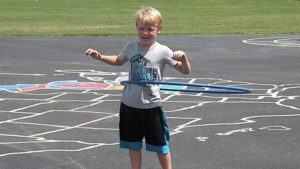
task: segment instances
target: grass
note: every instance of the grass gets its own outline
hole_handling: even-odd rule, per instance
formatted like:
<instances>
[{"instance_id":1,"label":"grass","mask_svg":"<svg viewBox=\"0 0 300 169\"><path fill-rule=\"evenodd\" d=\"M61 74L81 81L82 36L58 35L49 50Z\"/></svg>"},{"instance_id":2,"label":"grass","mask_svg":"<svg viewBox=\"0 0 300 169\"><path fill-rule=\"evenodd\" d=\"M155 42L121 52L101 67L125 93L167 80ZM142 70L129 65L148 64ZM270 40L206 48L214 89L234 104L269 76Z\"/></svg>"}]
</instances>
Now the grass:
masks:
<instances>
[{"instance_id":1,"label":"grass","mask_svg":"<svg viewBox=\"0 0 300 169\"><path fill-rule=\"evenodd\" d=\"M150 1L142 0L52 0L1 0L0 5L0 36L67 36L90 35L130 35L135 34L135 11L142 6L152 6L160 10L164 18L164 29L162 33L168 35L212 34L247 34L251 35L264 34L300 34L300 0L163 0L154 0Z\"/></svg>"}]
</instances>

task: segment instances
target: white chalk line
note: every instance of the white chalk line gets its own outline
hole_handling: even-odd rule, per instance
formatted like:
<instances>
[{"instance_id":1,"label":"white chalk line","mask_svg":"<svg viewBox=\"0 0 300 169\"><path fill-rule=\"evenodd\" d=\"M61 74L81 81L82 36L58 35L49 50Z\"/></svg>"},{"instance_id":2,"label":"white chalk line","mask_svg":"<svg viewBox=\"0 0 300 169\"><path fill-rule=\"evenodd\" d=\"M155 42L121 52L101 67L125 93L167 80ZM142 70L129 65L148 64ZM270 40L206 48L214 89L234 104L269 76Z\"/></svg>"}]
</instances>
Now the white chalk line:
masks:
<instances>
[{"instance_id":1,"label":"white chalk line","mask_svg":"<svg viewBox=\"0 0 300 169\"><path fill-rule=\"evenodd\" d=\"M286 36L288 37L283 36L281 37L267 37L253 38L241 41L246 44L257 45L270 46L287 47L300 47L300 42L295 42L294 39L295 39L299 40L300 38L299 36ZM286 42L287 41L289 42Z\"/></svg>"},{"instance_id":2,"label":"white chalk line","mask_svg":"<svg viewBox=\"0 0 300 169\"><path fill-rule=\"evenodd\" d=\"M56 92L43 94L31 93L26 93L26 95L39 96L49 96L48 98L42 99L38 99L30 98L26 99L18 98L0 98L0 101L9 100L25 100L40 101L42 102L18 108L8 111L0 111L3 112L26 114L26 116L8 120L0 121L1 124L32 125L50 127L57 127L57 129L45 132L37 133L29 135L0 134L0 137L16 137L29 139L31 141L11 142L0 142L0 145L19 144L49 143L53 142L60 143L76 143L88 146L77 149L70 149L66 150L62 149L37 150L6 153L0 154L0 157L15 155L49 152L76 152L91 149L102 146L113 146L119 143L89 143L78 140L46 140L43 136L77 128L92 130L119 131L117 128L108 128L86 127L86 125L113 118L118 117L117 113L106 112L80 111L107 101L106 98L110 96L122 96L119 94L105 94L103 95L96 92L88 91L84 91L83 94L88 93L98 95L100 95L90 100L71 100L89 103L87 105L74 108L70 110L60 110L63 111L71 111L85 113L102 113L107 115L107 116L83 123L72 126L55 125L38 123L23 122L19 121L31 118L44 115L53 111L61 111L59 110L51 110L40 113L26 112L26 109L32 108L38 106L54 103L61 103L65 102L67 104L69 100L58 100L63 96L71 93L79 94L75 92ZM164 103L192 103L193 105L186 106L176 109L166 110L166 112L171 114L175 112L187 111L200 108L204 105L218 103L235 104L239 103L272 104L299 111L299 107L284 102L299 98L299 95L291 96L282 96L281 93L291 89L298 89L300 85L298 84L283 84L279 85L271 84L260 84L248 82L243 82L210 78L186 78L168 77L164 79L173 79L187 80L192 83L203 80L210 80L215 81L210 84L238 84L246 87L257 86L253 89L254 93L250 94L237 96L233 95L229 96L222 96L199 94L190 94L174 93L170 94L161 101ZM288 115L268 115L252 116L241 118L240 122L224 123L203 124L195 125L203 120L198 117L183 117L179 116L175 117L168 116L167 119L178 120L185 120L186 122L177 126L171 130L170 135L182 134L188 128L194 128L206 126L219 126L242 125L251 123L255 123L257 118L286 117L295 117L300 115L298 114L292 114ZM70 73L79 74L80 77L87 78L90 76L108 76L125 75L126 73L105 72L89 70L58 70L59 73ZM183 100L177 101L172 101L172 98L182 96L193 96L210 99L217 99L212 101ZM197 137L199 140L206 141L209 137ZM269 98L275 99L277 101L263 101ZM276 130L275 126L269 126L269 130ZM235 130L242 132L247 130ZM116 102L119 100L108 100ZM238 99L235 101L230 101L233 99ZM280 126L278 126L277 130L280 130Z\"/></svg>"}]
</instances>

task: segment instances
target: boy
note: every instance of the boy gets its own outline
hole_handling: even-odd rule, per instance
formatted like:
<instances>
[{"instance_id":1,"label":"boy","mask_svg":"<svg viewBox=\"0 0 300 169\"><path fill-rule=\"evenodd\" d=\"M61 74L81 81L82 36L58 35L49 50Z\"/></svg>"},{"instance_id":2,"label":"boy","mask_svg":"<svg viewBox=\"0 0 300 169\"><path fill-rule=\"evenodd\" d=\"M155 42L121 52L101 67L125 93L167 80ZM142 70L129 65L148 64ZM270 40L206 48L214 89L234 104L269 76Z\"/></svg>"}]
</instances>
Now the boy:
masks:
<instances>
[{"instance_id":1,"label":"boy","mask_svg":"<svg viewBox=\"0 0 300 169\"><path fill-rule=\"evenodd\" d=\"M158 153L158 158L163 169L172 169L171 156L169 148L169 133L165 114L161 106L161 101L159 87L158 85L145 85L127 84L123 91L123 95L121 100L120 113L120 121L119 125L120 129L120 147L128 149L131 161L132 169L141 169L142 157L141 149L143 140L145 137L146 145L146 150ZM136 29L138 36L138 41L129 43L125 46L119 55L108 56L101 54L97 51L92 49L88 49L85 54L108 64L115 65L121 65L130 60L131 65L129 72L129 80L134 81L144 80L153 81L162 80L165 64L167 64L184 74L190 73L191 69L190 64L185 53L181 51L172 52L169 48L156 42L156 38L162 29L162 18L159 11L150 7L144 7L136 13Z\"/></svg>"}]
</instances>

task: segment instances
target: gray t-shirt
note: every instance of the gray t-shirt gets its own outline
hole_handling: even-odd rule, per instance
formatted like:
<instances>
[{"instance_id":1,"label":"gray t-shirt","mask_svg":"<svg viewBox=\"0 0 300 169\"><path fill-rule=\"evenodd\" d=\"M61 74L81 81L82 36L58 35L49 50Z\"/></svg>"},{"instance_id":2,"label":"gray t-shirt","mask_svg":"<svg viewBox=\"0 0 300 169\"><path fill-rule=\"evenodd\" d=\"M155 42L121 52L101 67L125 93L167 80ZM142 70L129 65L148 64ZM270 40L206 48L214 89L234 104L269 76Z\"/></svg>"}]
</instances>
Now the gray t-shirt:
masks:
<instances>
[{"instance_id":1,"label":"gray t-shirt","mask_svg":"<svg viewBox=\"0 0 300 169\"><path fill-rule=\"evenodd\" d=\"M121 63L130 62L129 76L129 80L136 81L142 80L153 81L159 81L163 79L163 74L166 64L172 67L176 65L178 62L172 59L173 52L166 46L162 45L157 42L150 48L143 48L139 47L138 42L131 42L126 45L121 52L119 56ZM121 102L131 107L139 108L144 109L156 107L161 105L160 89L158 85L145 85L129 84L124 88L122 97Z\"/></svg>"}]
</instances>

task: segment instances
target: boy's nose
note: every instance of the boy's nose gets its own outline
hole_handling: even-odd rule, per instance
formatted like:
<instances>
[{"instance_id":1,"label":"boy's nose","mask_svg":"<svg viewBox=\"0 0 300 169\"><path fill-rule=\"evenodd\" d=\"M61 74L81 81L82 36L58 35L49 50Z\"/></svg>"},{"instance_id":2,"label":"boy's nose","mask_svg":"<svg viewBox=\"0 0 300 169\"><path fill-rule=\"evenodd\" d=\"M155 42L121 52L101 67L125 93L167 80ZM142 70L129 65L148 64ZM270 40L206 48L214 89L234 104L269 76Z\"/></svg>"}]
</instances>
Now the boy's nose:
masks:
<instances>
[{"instance_id":1,"label":"boy's nose","mask_svg":"<svg viewBox=\"0 0 300 169\"><path fill-rule=\"evenodd\" d=\"M143 35L148 35L150 33L147 31L143 31Z\"/></svg>"}]
</instances>

